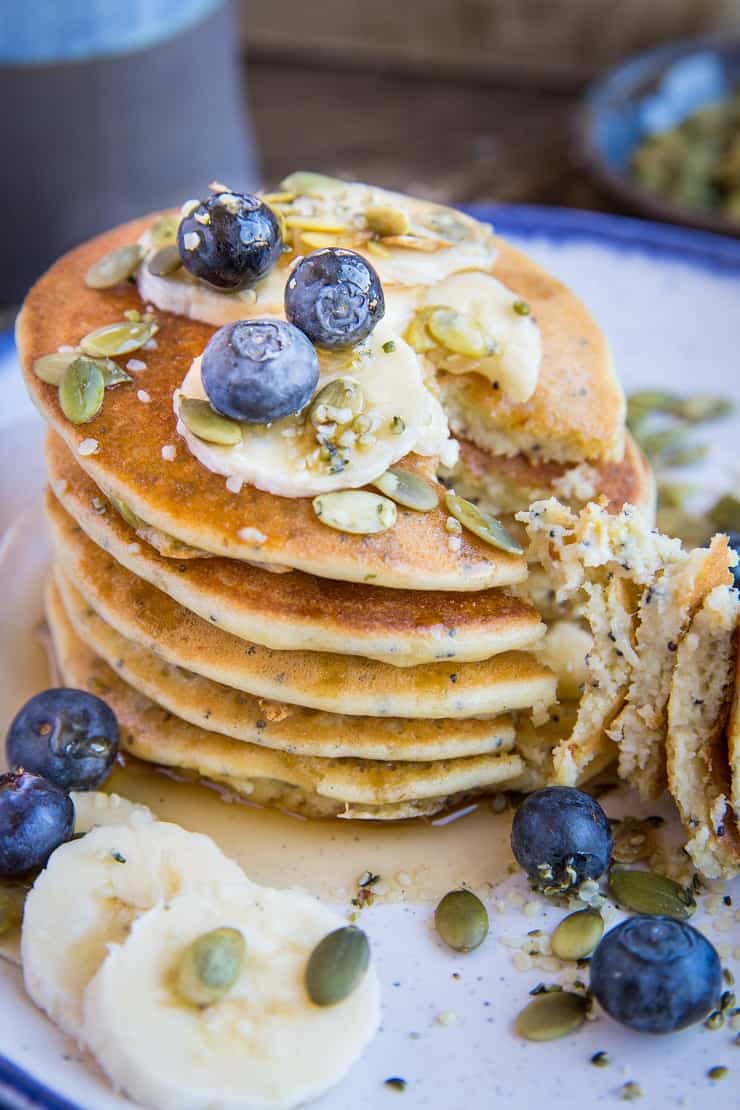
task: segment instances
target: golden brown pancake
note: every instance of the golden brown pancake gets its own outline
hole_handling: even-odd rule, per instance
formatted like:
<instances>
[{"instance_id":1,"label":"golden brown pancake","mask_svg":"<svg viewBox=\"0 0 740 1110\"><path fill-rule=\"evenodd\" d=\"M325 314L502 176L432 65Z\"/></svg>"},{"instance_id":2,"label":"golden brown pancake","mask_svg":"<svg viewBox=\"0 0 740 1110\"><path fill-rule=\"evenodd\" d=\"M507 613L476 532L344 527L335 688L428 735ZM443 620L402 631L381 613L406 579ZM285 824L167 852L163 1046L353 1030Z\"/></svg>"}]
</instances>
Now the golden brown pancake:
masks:
<instances>
[{"instance_id":1,"label":"golden brown pancake","mask_svg":"<svg viewBox=\"0 0 740 1110\"><path fill-rule=\"evenodd\" d=\"M631 436L626 434L624 457L618 462L580 462L577 466L529 458L525 455L492 455L466 440L460 440L460 460L453 470L443 472L458 494L473 500L485 510L496 515L512 513L525 509L534 501L557 495L563 503L575 508L589 501L605 498L605 506L610 513L619 512L625 504L632 504L652 518L655 510L655 483L651 467Z\"/></svg>"},{"instance_id":2,"label":"golden brown pancake","mask_svg":"<svg viewBox=\"0 0 740 1110\"><path fill-rule=\"evenodd\" d=\"M543 350L537 387L528 402L517 403L493 388L490 381L477 374L439 374L443 402L453 433L494 454L526 454L533 458L575 463L585 460L620 461L624 447L625 397L613 370L611 356L604 336L584 305L571 291L499 237L497 243L500 252L492 273L529 304L540 328Z\"/></svg>"},{"instance_id":3,"label":"golden brown pancake","mask_svg":"<svg viewBox=\"0 0 740 1110\"><path fill-rule=\"evenodd\" d=\"M286 752L326 758L352 758L427 762L431 760L510 751L514 746L514 726L509 716L488 720L406 720L397 718L353 717L301 708L295 705L254 697L175 665L165 663L161 657L121 635L95 612L57 566L53 578L67 616L78 637L126 682L164 708L195 725L240 740Z\"/></svg>"},{"instance_id":4,"label":"golden brown pancake","mask_svg":"<svg viewBox=\"0 0 740 1110\"><path fill-rule=\"evenodd\" d=\"M440 663L401 669L357 657L298 651L278 652L240 640L190 612L123 568L82 534L69 516L52 499L49 519L58 562L89 604L118 633L175 666L179 666L228 687L263 698L330 712L374 717L457 718L496 714L514 709L549 705L555 698L555 677L531 654L510 652L474 664Z\"/></svg>"},{"instance_id":5,"label":"golden brown pancake","mask_svg":"<svg viewBox=\"0 0 740 1110\"><path fill-rule=\"evenodd\" d=\"M411 764L353 759L322 759L289 754L234 740L191 725L166 711L125 683L76 636L53 585L46 593L46 611L58 663L65 683L101 695L115 712L120 724L123 750L136 758L216 783L224 783L246 797L319 816L351 815L351 807L408 806L403 815L409 815L420 802L423 813L445 808L451 797L502 787L525 769L519 756L511 753ZM398 816L398 811L380 811L379 817Z\"/></svg>"},{"instance_id":6,"label":"golden brown pancake","mask_svg":"<svg viewBox=\"0 0 740 1110\"><path fill-rule=\"evenodd\" d=\"M526 576L525 560L492 547L465 530L458 552L449 547L445 510L418 513L400 508L394 527L376 535L348 535L319 523L309 498L279 498L247 485L237 494L227 491L224 478L210 472L191 455L177 433L171 396L216 329L199 322L158 311L157 349L141 352L148 366L134 381L107 392L101 413L86 425L73 425L61 411L56 388L40 381L33 372L33 360L79 340L96 327L122 320L124 311L143 309L136 289L130 283L102 292L87 288L83 278L90 265L111 249L134 241L152 221L153 215L130 222L80 246L60 259L30 290L17 323L17 338L27 389L44 417L66 442L84 468L102 489L120 498L144 521L185 543L223 556L297 568L322 577L401 588L466 591L522 581ZM399 464L429 476L435 461L412 455ZM261 542L239 536L244 528L257 530L267 538ZM95 454L77 454L84 440L93 440L98 444ZM176 445L175 460L165 462L161 452L164 445ZM152 402L144 405L136 397L139 388L147 390Z\"/></svg>"},{"instance_id":7,"label":"golden brown pancake","mask_svg":"<svg viewBox=\"0 0 740 1110\"><path fill-rule=\"evenodd\" d=\"M321 651L355 654L403 667L445 659L480 660L502 650L523 647L540 639L544 629L536 612L530 605L496 590L468 593L390 590L332 581L298 572L278 575L238 560L219 558L178 561L162 557L138 537L104 499L92 481L83 472L57 437L49 438L46 455L50 481L58 499L86 533L132 573L166 593L204 619L244 639L277 649Z\"/></svg>"}]
</instances>

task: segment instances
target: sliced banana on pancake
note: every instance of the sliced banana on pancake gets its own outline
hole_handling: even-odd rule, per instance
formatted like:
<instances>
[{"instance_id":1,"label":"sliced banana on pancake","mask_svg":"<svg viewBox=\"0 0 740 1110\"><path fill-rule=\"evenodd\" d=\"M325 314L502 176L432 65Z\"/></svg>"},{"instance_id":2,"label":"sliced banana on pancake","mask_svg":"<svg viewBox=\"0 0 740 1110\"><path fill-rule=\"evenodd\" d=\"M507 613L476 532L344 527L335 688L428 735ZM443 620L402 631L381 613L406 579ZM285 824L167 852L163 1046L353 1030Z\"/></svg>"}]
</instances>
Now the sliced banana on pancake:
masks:
<instances>
[{"instance_id":1,"label":"sliced banana on pancake","mask_svg":"<svg viewBox=\"0 0 740 1110\"><path fill-rule=\"evenodd\" d=\"M171 823L144 821L137 825L121 824L94 828L81 839L71 841L57 849L26 898L21 949L25 986L32 999L68 1034L78 1037L82 1022L82 997L86 986L106 956L108 944L123 940L133 920L161 900L175 896L187 880L246 881L239 865L228 859L207 836L189 832Z\"/></svg>"},{"instance_id":2,"label":"sliced banana on pancake","mask_svg":"<svg viewBox=\"0 0 740 1110\"><path fill-rule=\"evenodd\" d=\"M135 803L115 793L105 793L101 791L73 791L70 793L75 809L75 820L74 831L75 835L86 834L95 827L115 825L129 825L136 827L154 820L154 814L146 805Z\"/></svg>"},{"instance_id":3,"label":"sliced banana on pancake","mask_svg":"<svg viewBox=\"0 0 740 1110\"><path fill-rule=\"evenodd\" d=\"M200 372L201 359L195 359L174 399L178 430L192 454L212 472L242 481L277 496L294 498L365 486L381 476L392 465L411 452L425 456L438 456L451 466L457 458L457 444L450 438L446 417L436 397L428 390L416 353L382 321L360 348L337 355L322 354L322 373L315 398L303 412L268 425L241 424L241 441L228 446L209 442L189 426L182 399L206 399Z\"/></svg>"},{"instance_id":4,"label":"sliced banana on pancake","mask_svg":"<svg viewBox=\"0 0 740 1110\"><path fill-rule=\"evenodd\" d=\"M85 994L85 1039L110 1079L140 1105L165 1110L267 1110L296 1107L320 1095L342 1078L376 1032L380 1019L380 989L374 968L368 967L355 989L337 1005L314 1005L306 990L306 968L313 948L346 922L307 894L292 890L279 891L245 884L199 884L141 917L123 942L114 946ZM173 974L190 944L224 926L238 931L244 940L244 955L234 983L222 998L203 1008L181 998Z\"/></svg>"}]
</instances>

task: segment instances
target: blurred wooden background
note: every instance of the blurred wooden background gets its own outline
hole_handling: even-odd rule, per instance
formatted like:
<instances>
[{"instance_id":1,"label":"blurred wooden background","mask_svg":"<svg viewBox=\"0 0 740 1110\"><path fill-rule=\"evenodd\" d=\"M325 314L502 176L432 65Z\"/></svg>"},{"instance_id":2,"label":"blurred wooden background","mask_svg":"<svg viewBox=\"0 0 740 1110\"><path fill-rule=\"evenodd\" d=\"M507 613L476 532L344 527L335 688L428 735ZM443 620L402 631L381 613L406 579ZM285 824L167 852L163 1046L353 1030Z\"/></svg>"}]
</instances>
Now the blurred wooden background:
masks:
<instances>
[{"instance_id":1,"label":"blurred wooden background","mask_svg":"<svg viewBox=\"0 0 740 1110\"><path fill-rule=\"evenodd\" d=\"M740 31L740 0L516 0L273 0L237 0L240 33L247 52L248 91L266 182L275 182L294 168L311 168L408 190L454 202L487 201L528 202L613 209L613 201L601 193L579 167L574 155L573 128L586 81L631 52L673 39L720 30Z\"/></svg>"}]
</instances>

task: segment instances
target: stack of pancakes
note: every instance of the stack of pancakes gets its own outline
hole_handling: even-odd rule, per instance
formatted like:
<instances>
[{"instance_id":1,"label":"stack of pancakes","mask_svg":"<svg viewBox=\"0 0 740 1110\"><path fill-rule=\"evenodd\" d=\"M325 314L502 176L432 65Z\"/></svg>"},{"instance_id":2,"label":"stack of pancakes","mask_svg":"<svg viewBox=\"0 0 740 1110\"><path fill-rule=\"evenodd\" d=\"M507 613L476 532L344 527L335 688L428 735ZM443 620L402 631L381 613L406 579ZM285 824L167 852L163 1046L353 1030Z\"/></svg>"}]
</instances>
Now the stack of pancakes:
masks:
<instances>
[{"instance_id":1,"label":"stack of pancakes","mask_svg":"<svg viewBox=\"0 0 740 1110\"><path fill-rule=\"evenodd\" d=\"M317 520L309 498L288 498L226 481L196 460L178 433L172 397L215 331L213 324L155 309L159 331L142 355L137 381L106 392L102 412L82 426L64 417L55 388L34 375L34 361L146 306L132 283L97 292L85 285L85 273L101 256L146 234L153 216L115 229L63 257L31 290L19 320L18 339L29 392L50 426L46 453L49 481L46 504L55 558L47 599L48 620L64 682L104 696L119 716L125 751L131 756L226 788L238 795L305 815L387 819L430 814L492 789L533 789L550 781L585 782L615 760L618 748L613 726L627 699L626 682L596 709L590 729L583 731L582 696L591 683L589 646L597 635L583 599L560 596L552 563L534 541L525 556L488 544L466 529L452 544L442 482L527 534L514 517L537 499L557 495L568 513L599 500L601 513L617 514L630 502L650 521L654 494L650 468L624 429L625 404L601 331L572 293L499 238L492 274L525 299L539 325L543 350L537 386L529 400L517 403L478 374L437 372L435 386L460 447L459 463L443 471L437 459L410 454L397 463L438 489L439 507L426 513L399 509L393 528L367 536L335 531ZM619 579L620 599L634 621L638 599L627 579ZM581 728L576 759L563 761L564 744ZM714 636L714 608L696 635ZM551 623L566 615L570 635ZM707 589L688 615L696 619Z\"/></svg>"}]
</instances>

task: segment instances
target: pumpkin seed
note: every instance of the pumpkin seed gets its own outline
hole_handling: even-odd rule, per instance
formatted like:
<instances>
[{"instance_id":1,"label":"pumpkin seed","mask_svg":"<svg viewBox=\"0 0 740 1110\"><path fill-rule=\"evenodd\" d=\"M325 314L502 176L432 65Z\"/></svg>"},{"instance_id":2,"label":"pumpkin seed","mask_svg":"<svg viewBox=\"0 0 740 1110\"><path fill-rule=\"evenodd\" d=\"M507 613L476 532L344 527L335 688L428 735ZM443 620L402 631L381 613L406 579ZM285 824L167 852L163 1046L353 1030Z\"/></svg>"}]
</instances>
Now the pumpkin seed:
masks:
<instances>
[{"instance_id":1,"label":"pumpkin seed","mask_svg":"<svg viewBox=\"0 0 740 1110\"><path fill-rule=\"evenodd\" d=\"M399 209L394 208L388 205L375 205L367 208L365 212L366 224L370 230L381 237L390 236L405 235L409 229L409 219L406 213Z\"/></svg>"},{"instance_id":2,"label":"pumpkin seed","mask_svg":"<svg viewBox=\"0 0 740 1110\"><path fill-rule=\"evenodd\" d=\"M0 937L20 925L22 918L22 899L19 893L7 888L0 887Z\"/></svg>"},{"instance_id":3,"label":"pumpkin seed","mask_svg":"<svg viewBox=\"0 0 740 1110\"><path fill-rule=\"evenodd\" d=\"M442 346L451 352L475 359L481 358L493 353L493 349L479 325L470 317L451 308L442 306L437 308L431 313L427 322L427 328L431 336Z\"/></svg>"},{"instance_id":4,"label":"pumpkin seed","mask_svg":"<svg viewBox=\"0 0 740 1110\"><path fill-rule=\"evenodd\" d=\"M681 407L680 415L691 423L704 423L722 419L732 414L735 409L735 405L731 400L722 397L703 394L697 394L685 399Z\"/></svg>"},{"instance_id":5,"label":"pumpkin seed","mask_svg":"<svg viewBox=\"0 0 740 1110\"><path fill-rule=\"evenodd\" d=\"M436 346L436 342L428 330L428 322L432 314L436 311L436 307L427 307L417 311L409 324L404 337L406 341L416 353L422 354L431 350Z\"/></svg>"},{"instance_id":6,"label":"pumpkin seed","mask_svg":"<svg viewBox=\"0 0 740 1110\"><path fill-rule=\"evenodd\" d=\"M566 991L538 994L516 1018L515 1031L522 1037L531 1041L547 1041L556 1039L575 1031L583 1024L588 1008L588 1001L585 997Z\"/></svg>"},{"instance_id":7,"label":"pumpkin seed","mask_svg":"<svg viewBox=\"0 0 740 1110\"><path fill-rule=\"evenodd\" d=\"M78 357L66 370L59 384L59 400L64 415L73 423L78 425L90 422L100 411L103 404L105 388L105 379L97 361Z\"/></svg>"},{"instance_id":8,"label":"pumpkin seed","mask_svg":"<svg viewBox=\"0 0 740 1110\"><path fill-rule=\"evenodd\" d=\"M225 446L232 446L241 442L242 436L242 429L239 423L221 415L212 408L208 401L201 399L182 397L179 403L179 416L194 435L207 442Z\"/></svg>"},{"instance_id":9,"label":"pumpkin seed","mask_svg":"<svg viewBox=\"0 0 740 1110\"><path fill-rule=\"evenodd\" d=\"M437 507L438 503L437 493L431 485L414 473L397 468L391 468L372 483L382 493L404 507L418 511L429 511Z\"/></svg>"},{"instance_id":10,"label":"pumpkin seed","mask_svg":"<svg viewBox=\"0 0 740 1110\"><path fill-rule=\"evenodd\" d=\"M485 940L489 930L489 920L487 911L484 905L471 891L462 889L449 892L443 897L435 910L435 925L440 938L453 950L467 952L476 948Z\"/></svg>"},{"instance_id":11,"label":"pumpkin seed","mask_svg":"<svg viewBox=\"0 0 740 1110\"><path fill-rule=\"evenodd\" d=\"M109 499L118 513L127 524L134 529L137 530L143 526L146 527L146 523L122 500L110 494Z\"/></svg>"},{"instance_id":12,"label":"pumpkin seed","mask_svg":"<svg viewBox=\"0 0 740 1110\"><path fill-rule=\"evenodd\" d=\"M242 934L234 928L221 927L204 934L191 943L182 955L178 964L176 976L176 988L179 995L187 1002L200 1006L206 1006L223 998L235 984L242 969L245 955L245 943Z\"/></svg>"},{"instance_id":13,"label":"pumpkin seed","mask_svg":"<svg viewBox=\"0 0 740 1110\"><path fill-rule=\"evenodd\" d=\"M317 173L306 171L296 171L284 179L280 184L280 190L297 195L319 197L340 191L345 187L345 183L341 180Z\"/></svg>"},{"instance_id":14,"label":"pumpkin seed","mask_svg":"<svg viewBox=\"0 0 740 1110\"><path fill-rule=\"evenodd\" d=\"M551 940L552 952L558 959L572 961L583 959L590 956L603 936L604 924L602 917L596 910L588 908L571 914L564 918L553 932Z\"/></svg>"},{"instance_id":15,"label":"pumpkin seed","mask_svg":"<svg viewBox=\"0 0 740 1110\"><path fill-rule=\"evenodd\" d=\"M122 246L111 251L105 255L90 267L85 276L85 283L88 287L98 290L103 290L111 288L126 280L133 274L140 262L143 254L143 249L140 244L136 243Z\"/></svg>"},{"instance_id":16,"label":"pumpkin seed","mask_svg":"<svg viewBox=\"0 0 740 1110\"><path fill-rule=\"evenodd\" d=\"M148 271L155 276L161 277L165 277L170 275L177 271L183 265L178 246L175 244L170 244L159 249L150 259L147 266Z\"/></svg>"},{"instance_id":17,"label":"pumpkin seed","mask_svg":"<svg viewBox=\"0 0 740 1110\"><path fill-rule=\"evenodd\" d=\"M106 325L91 332L80 341L80 347L85 354L98 357L113 357L129 353L139 349L152 338L157 330L157 324L151 319L139 322L122 322Z\"/></svg>"},{"instance_id":18,"label":"pumpkin seed","mask_svg":"<svg viewBox=\"0 0 740 1110\"><path fill-rule=\"evenodd\" d=\"M343 490L316 496L313 501L314 512L322 523L337 530L353 534L372 534L386 531L395 524L397 515L395 504L386 498L367 491L359 490Z\"/></svg>"},{"instance_id":19,"label":"pumpkin seed","mask_svg":"<svg viewBox=\"0 0 740 1110\"><path fill-rule=\"evenodd\" d=\"M484 541L495 547L511 554L519 555L523 554L523 549L507 529L495 518L483 512L471 502L448 491L445 496L445 500L448 511L465 527Z\"/></svg>"},{"instance_id":20,"label":"pumpkin seed","mask_svg":"<svg viewBox=\"0 0 740 1110\"><path fill-rule=\"evenodd\" d=\"M177 238L177 233L180 221L180 217L173 214L167 214L158 218L150 229L149 233L151 244L155 250L168 245L175 243Z\"/></svg>"},{"instance_id":21,"label":"pumpkin seed","mask_svg":"<svg viewBox=\"0 0 740 1110\"><path fill-rule=\"evenodd\" d=\"M332 1006L344 1000L358 987L366 972L370 961L370 948L366 933L354 926L347 926L338 929L324 937L312 951L306 970L306 988L311 1001L317 1006Z\"/></svg>"},{"instance_id":22,"label":"pumpkin seed","mask_svg":"<svg viewBox=\"0 0 740 1110\"><path fill-rule=\"evenodd\" d=\"M637 913L669 916L685 921L694 913L696 906L692 893L670 878L649 871L612 868L609 875L609 890L617 902L624 907Z\"/></svg>"},{"instance_id":23,"label":"pumpkin seed","mask_svg":"<svg viewBox=\"0 0 740 1110\"><path fill-rule=\"evenodd\" d=\"M103 377L104 384L106 388L111 388L119 384L130 383L134 379L124 369L111 359L106 358L98 359L93 359L83 355L78 357L76 361L87 364L93 364L97 366Z\"/></svg>"},{"instance_id":24,"label":"pumpkin seed","mask_svg":"<svg viewBox=\"0 0 740 1110\"><path fill-rule=\"evenodd\" d=\"M709 511L708 516L714 526L722 531L733 532L740 531L740 498L729 494L720 498Z\"/></svg>"},{"instance_id":25,"label":"pumpkin seed","mask_svg":"<svg viewBox=\"0 0 740 1110\"><path fill-rule=\"evenodd\" d=\"M316 394L309 408L309 418L314 427L328 423L349 423L365 409L365 398L360 384L352 377L340 377L329 382ZM339 418L346 415L346 419Z\"/></svg>"},{"instance_id":26,"label":"pumpkin seed","mask_svg":"<svg viewBox=\"0 0 740 1110\"><path fill-rule=\"evenodd\" d=\"M69 352L56 352L36 359L33 364L33 369L36 376L45 383L53 385L59 385L60 381L68 367L78 358L80 353L79 348Z\"/></svg>"}]
</instances>

